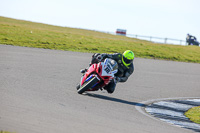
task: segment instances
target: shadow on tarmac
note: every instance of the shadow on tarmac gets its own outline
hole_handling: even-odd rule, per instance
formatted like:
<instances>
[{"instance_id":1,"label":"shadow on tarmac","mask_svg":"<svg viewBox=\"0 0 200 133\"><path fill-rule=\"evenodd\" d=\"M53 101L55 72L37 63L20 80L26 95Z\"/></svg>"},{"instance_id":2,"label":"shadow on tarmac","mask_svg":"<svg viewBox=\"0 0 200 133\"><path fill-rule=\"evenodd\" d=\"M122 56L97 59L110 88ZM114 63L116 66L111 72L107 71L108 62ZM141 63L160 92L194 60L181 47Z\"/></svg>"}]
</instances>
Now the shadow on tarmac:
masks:
<instances>
[{"instance_id":1,"label":"shadow on tarmac","mask_svg":"<svg viewBox=\"0 0 200 133\"><path fill-rule=\"evenodd\" d=\"M89 93L86 93L83 95L88 96L95 98L106 100L120 103L131 105L142 107L146 107L148 105L144 104L135 102L132 102L120 99L106 96L102 95Z\"/></svg>"}]
</instances>

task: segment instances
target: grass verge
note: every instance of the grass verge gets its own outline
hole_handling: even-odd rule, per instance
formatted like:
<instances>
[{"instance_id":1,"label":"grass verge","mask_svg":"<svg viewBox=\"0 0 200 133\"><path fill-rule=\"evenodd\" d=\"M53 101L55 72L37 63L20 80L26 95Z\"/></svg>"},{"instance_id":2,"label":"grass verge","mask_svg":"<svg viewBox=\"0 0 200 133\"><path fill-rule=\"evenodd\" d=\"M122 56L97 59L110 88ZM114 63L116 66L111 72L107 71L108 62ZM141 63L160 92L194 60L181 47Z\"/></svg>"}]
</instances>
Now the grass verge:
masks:
<instances>
[{"instance_id":1,"label":"grass verge","mask_svg":"<svg viewBox=\"0 0 200 133\"><path fill-rule=\"evenodd\" d=\"M194 107L188 110L185 114L186 118L187 117L192 121L196 123L200 124L200 106L196 107Z\"/></svg>"},{"instance_id":2,"label":"grass verge","mask_svg":"<svg viewBox=\"0 0 200 133\"><path fill-rule=\"evenodd\" d=\"M0 131L0 133L10 133L12 132L4 131Z\"/></svg>"},{"instance_id":3,"label":"grass verge","mask_svg":"<svg viewBox=\"0 0 200 133\"><path fill-rule=\"evenodd\" d=\"M4 17L0 17L0 44L12 45L28 47L33 47L40 48L61 50L72 51L84 52L99 53L113 53L118 52L122 53L124 51L128 49L134 51L136 57L160 59L178 61L185 62L189 62L200 63L200 47L194 46L182 46L172 45L158 44L147 41L137 39L133 38L129 38L124 36L118 36L94 31L72 28L55 26L44 24L39 23L35 23L27 21L18 20Z\"/></svg>"}]
</instances>

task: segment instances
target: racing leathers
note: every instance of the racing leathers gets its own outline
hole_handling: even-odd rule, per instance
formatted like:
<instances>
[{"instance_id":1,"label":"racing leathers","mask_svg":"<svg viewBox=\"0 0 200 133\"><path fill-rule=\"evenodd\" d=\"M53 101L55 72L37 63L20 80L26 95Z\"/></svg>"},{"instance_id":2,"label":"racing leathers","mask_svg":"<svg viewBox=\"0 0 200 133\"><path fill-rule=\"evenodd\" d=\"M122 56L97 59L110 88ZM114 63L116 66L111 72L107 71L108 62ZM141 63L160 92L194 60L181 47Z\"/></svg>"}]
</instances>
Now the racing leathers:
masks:
<instances>
[{"instance_id":1,"label":"racing leathers","mask_svg":"<svg viewBox=\"0 0 200 133\"><path fill-rule=\"evenodd\" d=\"M106 58L110 58L114 60L118 63L118 71L115 75L115 80L112 80L108 85L103 88L106 89L108 93L113 93L115 89L117 81L118 82L126 82L129 77L133 72L134 71L134 67L133 62L128 66L125 66L122 61L122 56L124 56L120 53L110 54L106 54L104 53L102 54L97 53L93 55L92 58L91 64L95 63L99 63L97 62L104 60Z\"/></svg>"}]
</instances>

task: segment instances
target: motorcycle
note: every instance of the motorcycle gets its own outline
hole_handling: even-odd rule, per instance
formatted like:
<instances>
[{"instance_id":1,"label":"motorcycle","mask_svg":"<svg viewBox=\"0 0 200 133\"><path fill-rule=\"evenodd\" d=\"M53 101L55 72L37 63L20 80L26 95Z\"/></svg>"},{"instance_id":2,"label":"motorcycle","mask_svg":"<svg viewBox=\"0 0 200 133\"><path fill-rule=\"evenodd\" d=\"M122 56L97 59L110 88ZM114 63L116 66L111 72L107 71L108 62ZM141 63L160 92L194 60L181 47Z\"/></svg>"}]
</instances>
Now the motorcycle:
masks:
<instances>
[{"instance_id":1,"label":"motorcycle","mask_svg":"<svg viewBox=\"0 0 200 133\"><path fill-rule=\"evenodd\" d=\"M86 91L94 91L103 90L102 88L109 84L115 78L114 73L115 75L118 71L118 65L116 61L112 59L108 58L105 59L105 60L98 63L95 63L91 65L87 71L81 78L79 86L77 88L78 93L81 94Z\"/></svg>"},{"instance_id":2,"label":"motorcycle","mask_svg":"<svg viewBox=\"0 0 200 133\"><path fill-rule=\"evenodd\" d=\"M199 46L200 44L197 40L194 40L194 42L190 44L193 45Z\"/></svg>"},{"instance_id":3,"label":"motorcycle","mask_svg":"<svg viewBox=\"0 0 200 133\"><path fill-rule=\"evenodd\" d=\"M188 45L191 45L200 46L200 43L195 39L197 38L191 37L192 38L188 39L187 40Z\"/></svg>"}]
</instances>

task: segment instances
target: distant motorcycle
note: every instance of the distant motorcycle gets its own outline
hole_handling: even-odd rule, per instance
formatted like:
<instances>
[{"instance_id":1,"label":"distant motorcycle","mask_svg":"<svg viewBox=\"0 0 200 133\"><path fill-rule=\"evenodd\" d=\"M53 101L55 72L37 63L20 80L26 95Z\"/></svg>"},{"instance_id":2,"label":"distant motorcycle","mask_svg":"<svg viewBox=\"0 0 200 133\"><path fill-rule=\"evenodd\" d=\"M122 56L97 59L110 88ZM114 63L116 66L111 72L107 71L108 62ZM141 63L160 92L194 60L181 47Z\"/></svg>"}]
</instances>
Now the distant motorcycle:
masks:
<instances>
[{"instance_id":1,"label":"distant motorcycle","mask_svg":"<svg viewBox=\"0 0 200 133\"><path fill-rule=\"evenodd\" d=\"M118 71L118 65L116 61L112 59L108 58L105 59L105 60L96 64L97 63L92 64L87 71L81 78L80 84L77 86L77 90L79 94L81 94L86 91L94 91L103 90L102 88L109 84L111 80L113 80L115 78L114 73L115 75Z\"/></svg>"},{"instance_id":2,"label":"distant motorcycle","mask_svg":"<svg viewBox=\"0 0 200 133\"><path fill-rule=\"evenodd\" d=\"M188 39L188 37L186 40L188 44L188 45L192 45L199 46L200 44L197 40L196 37L193 36Z\"/></svg>"},{"instance_id":3,"label":"distant motorcycle","mask_svg":"<svg viewBox=\"0 0 200 133\"><path fill-rule=\"evenodd\" d=\"M190 44L193 45L199 46L200 44L197 40L195 40Z\"/></svg>"}]
</instances>

